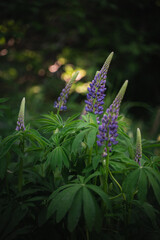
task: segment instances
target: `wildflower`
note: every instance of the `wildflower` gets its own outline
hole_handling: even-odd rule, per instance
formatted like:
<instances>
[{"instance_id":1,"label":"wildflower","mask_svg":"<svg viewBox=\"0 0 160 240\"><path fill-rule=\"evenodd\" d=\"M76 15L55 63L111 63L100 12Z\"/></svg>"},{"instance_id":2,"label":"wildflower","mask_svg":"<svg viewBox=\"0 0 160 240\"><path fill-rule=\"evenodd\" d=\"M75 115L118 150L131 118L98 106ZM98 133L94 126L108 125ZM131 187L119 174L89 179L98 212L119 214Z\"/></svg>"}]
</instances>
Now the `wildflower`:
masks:
<instances>
[{"instance_id":1,"label":"wildflower","mask_svg":"<svg viewBox=\"0 0 160 240\"><path fill-rule=\"evenodd\" d=\"M60 95L57 100L57 101L54 102L54 108L56 108L60 111L67 110L67 109L66 105L70 89L74 81L78 75L79 72L76 72L72 77L70 81L67 83L65 87L60 94Z\"/></svg>"},{"instance_id":2,"label":"wildflower","mask_svg":"<svg viewBox=\"0 0 160 240\"><path fill-rule=\"evenodd\" d=\"M24 119L25 105L25 97L24 97L21 102L19 113L18 118L16 130L17 131L23 130L24 131L25 130Z\"/></svg>"},{"instance_id":3,"label":"wildflower","mask_svg":"<svg viewBox=\"0 0 160 240\"><path fill-rule=\"evenodd\" d=\"M90 84L90 88L89 86L88 89L87 100L85 100L86 105L85 110L88 112L92 112L95 114L102 114L103 112L103 107L105 95L106 86L105 88L107 73L108 69L113 56L113 51L108 57L105 62L101 70L97 72L94 78Z\"/></svg>"},{"instance_id":4,"label":"wildflower","mask_svg":"<svg viewBox=\"0 0 160 240\"><path fill-rule=\"evenodd\" d=\"M137 130L137 134L136 149L135 160L140 166L140 160L142 157L142 150L141 137L141 133L139 127Z\"/></svg>"},{"instance_id":5,"label":"wildflower","mask_svg":"<svg viewBox=\"0 0 160 240\"><path fill-rule=\"evenodd\" d=\"M119 113L120 107L121 102L125 93L128 84L128 80L127 79L121 88L115 99L108 109L107 109L105 114L103 116L101 121L101 125L99 125L99 133L97 136L98 140L97 142L98 146L100 146L104 145L105 142L107 142L107 146L111 152L112 150L112 145L116 145L118 142L116 139L118 135L117 131L118 127L118 121L117 121ZM107 148L105 148L104 151L103 156L107 156Z\"/></svg>"}]
</instances>

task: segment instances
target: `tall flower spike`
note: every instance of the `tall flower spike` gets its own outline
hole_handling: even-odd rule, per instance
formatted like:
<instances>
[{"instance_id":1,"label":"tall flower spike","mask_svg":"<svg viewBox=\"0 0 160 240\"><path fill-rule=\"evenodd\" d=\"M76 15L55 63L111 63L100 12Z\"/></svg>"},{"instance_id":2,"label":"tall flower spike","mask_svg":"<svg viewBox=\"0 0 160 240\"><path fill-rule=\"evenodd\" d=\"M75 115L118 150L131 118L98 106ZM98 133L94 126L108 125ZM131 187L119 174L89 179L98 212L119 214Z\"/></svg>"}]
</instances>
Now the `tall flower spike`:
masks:
<instances>
[{"instance_id":1,"label":"tall flower spike","mask_svg":"<svg viewBox=\"0 0 160 240\"><path fill-rule=\"evenodd\" d=\"M115 99L108 109L107 109L105 114L103 116L101 122L102 122L100 126L99 124L99 133L97 136L98 140L97 142L98 146L102 146L106 141L108 148L109 146L111 152L112 148L111 150L112 145L116 145L118 142L116 139L118 135L117 131L118 127L118 123L117 119L119 114L120 106L121 102L123 98L128 84L128 80L125 81L125 82L118 93ZM107 154L107 150L105 147L103 155L106 156Z\"/></svg>"},{"instance_id":2,"label":"tall flower spike","mask_svg":"<svg viewBox=\"0 0 160 240\"><path fill-rule=\"evenodd\" d=\"M54 108L56 108L60 111L67 110L67 109L66 105L69 93L70 90L73 83L77 77L79 73L78 71L76 72L75 72L71 79L66 85L65 87L60 94L60 95L57 100L57 101L54 102Z\"/></svg>"},{"instance_id":3,"label":"tall flower spike","mask_svg":"<svg viewBox=\"0 0 160 240\"><path fill-rule=\"evenodd\" d=\"M142 150L141 137L141 133L139 128L137 128L137 134L136 149L135 160L140 166L140 160L142 157Z\"/></svg>"},{"instance_id":4,"label":"tall flower spike","mask_svg":"<svg viewBox=\"0 0 160 240\"><path fill-rule=\"evenodd\" d=\"M24 123L24 119L25 105L25 97L24 97L21 102L19 113L18 118L16 130L17 131L23 130L24 132L25 128Z\"/></svg>"},{"instance_id":5,"label":"tall flower spike","mask_svg":"<svg viewBox=\"0 0 160 240\"><path fill-rule=\"evenodd\" d=\"M94 78L90 84L90 88L89 86L88 89L87 100L85 100L86 106L85 108L86 112L92 112L95 114L102 114L103 112L103 107L104 101L103 101L105 97L105 93L104 93L106 89L105 85L106 83L107 74L109 67L111 61L113 56L113 51L108 57L105 62L103 66L100 71L97 72Z\"/></svg>"}]
</instances>

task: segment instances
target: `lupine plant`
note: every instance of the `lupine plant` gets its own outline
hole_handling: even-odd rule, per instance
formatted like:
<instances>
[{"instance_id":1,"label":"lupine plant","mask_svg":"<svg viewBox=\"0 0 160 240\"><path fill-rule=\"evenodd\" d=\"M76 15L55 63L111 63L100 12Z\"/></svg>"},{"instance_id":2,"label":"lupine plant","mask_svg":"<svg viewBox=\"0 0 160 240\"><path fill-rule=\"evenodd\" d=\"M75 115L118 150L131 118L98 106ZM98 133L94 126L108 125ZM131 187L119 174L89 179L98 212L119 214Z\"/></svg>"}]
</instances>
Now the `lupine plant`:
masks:
<instances>
[{"instance_id":1,"label":"lupine plant","mask_svg":"<svg viewBox=\"0 0 160 240\"><path fill-rule=\"evenodd\" d=\"M56 239L80 240L115 239L138 239L159 239L160 229L160 172L160 156L155 156L155 148L160 147L160 142L141 139L141 133L138 127L136 137L129 137L129 128L125 116L120 114L120 107L128 84L126 80L111 105L104 109L104 103L107 99L106 80L108 70L113 54L112 52L105 62L101 70L96 73L94 78L91 82L84 105L85 113L81 113L62 119L60 112L67 110L67 102L71 86L76 79L78 72L74 74L54 104L53 111L44 115L38 120L40 129L33 129L25 118L25 98L23 98L20 107L17 123L11 134L2 139L0 146L0 234L1 240Z\"/></svg>"}]
</instances>

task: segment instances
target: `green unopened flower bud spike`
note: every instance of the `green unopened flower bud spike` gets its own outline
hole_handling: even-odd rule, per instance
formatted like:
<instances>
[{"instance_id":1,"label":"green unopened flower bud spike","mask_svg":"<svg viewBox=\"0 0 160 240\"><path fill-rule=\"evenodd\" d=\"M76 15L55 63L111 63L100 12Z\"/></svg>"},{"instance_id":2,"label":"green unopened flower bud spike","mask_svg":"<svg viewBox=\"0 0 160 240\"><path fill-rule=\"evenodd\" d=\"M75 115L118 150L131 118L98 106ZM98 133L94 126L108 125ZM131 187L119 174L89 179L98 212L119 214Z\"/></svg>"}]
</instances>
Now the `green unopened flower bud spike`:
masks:
<instances>
[{"instance_id":1,"label":"green unopened flower bud spike","mask_svg":"<svg viewBox=\"0 0 160 240\"><path fill-rule=\"evenodd\" d=\"M25 129L24 120L25 106L25 97L24 97L21 102L19 113L18 118L17 124L16 131L20 131L20 130L24 131Z\"/></svg>"},{"instance_id":2,"label":"green unopened flower bud spike","mask_svg":"<svg viewBox=\"0 0 160 240\"><path fill-rule=\"evenodd\" d=\"M140 160L142 157L142 150L141 137L141 133L139 127L137 130L137 135L136 148L135 161L140 165L141 165Z\"/></svg>"}]
</instances>

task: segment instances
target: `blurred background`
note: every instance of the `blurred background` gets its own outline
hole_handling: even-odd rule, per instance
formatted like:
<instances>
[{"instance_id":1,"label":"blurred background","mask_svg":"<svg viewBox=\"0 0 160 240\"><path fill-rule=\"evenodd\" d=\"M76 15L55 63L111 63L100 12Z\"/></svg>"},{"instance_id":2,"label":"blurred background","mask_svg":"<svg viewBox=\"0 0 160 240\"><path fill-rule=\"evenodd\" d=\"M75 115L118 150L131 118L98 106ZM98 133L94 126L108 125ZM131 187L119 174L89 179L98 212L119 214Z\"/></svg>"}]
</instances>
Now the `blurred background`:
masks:
<instances>
[{"instance_id":1,"label":"blurred background","mask_svg":"<svg viewBox=\"0 0 160 240\"><path fill-rule=\"evenodd\" d=\"M32 127L36 126L36 121L41 115L53 110L53 104L59 95L62 89L70 78L74 71L80 70L77 83L73 85L72 92L69 98L68 105L68 111L63 113L64 118L78 112L82 111L84 107L84 102L88 85L93 78L96 71L100 69L110 52L114 51L114 56L108 73L107 84L106 108L111 103L120 87L127 78L129 82L128 88L122 105L121 112L126 116L131 127L135 130L138 125L143 132L143 137L155 139L159 138L160 130L160 82L159 78L160 74L160 33L159 29L160 23L160 0L143 0L139 1L131 0L125 0L121 1L115 0L41 0L37 1L21 0L16 0L12 1L0 0L0 7L1 11L0 20L0 98L6 98L6 102L0 104L0 127L1 135L5 136L10 133L15 129L19 107L22 97L26 96L26 123L31 122Z\"/></svg>"}]
</instances>

